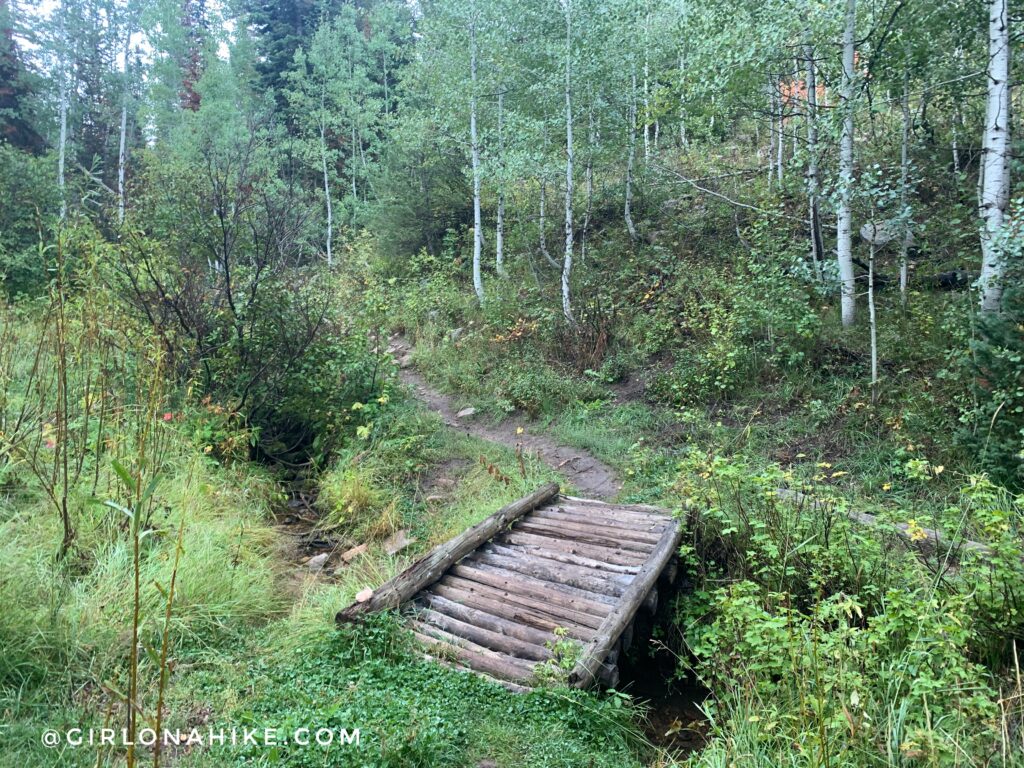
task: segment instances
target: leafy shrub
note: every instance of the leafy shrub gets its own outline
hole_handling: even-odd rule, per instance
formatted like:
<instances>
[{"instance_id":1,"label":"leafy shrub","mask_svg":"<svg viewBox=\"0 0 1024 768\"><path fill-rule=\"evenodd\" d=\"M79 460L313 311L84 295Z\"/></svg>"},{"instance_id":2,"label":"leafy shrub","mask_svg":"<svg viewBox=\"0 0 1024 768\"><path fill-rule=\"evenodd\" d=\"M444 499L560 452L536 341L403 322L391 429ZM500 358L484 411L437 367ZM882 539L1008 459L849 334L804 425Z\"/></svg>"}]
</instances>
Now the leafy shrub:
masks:
<instances>
[{"instance_id":1,"label":"leafy shrub","mask_svg":"<svg viewBox=\"0 0 1024 768\"><path fill-rule=\"evenodd\" d=\"M1002 748L995 674L1013 656L1007 643L1021 632L1021 611L1012 586L1022 579L1019 505L983 478L976 478L963 490L959 505L936 523L952 540L970 534L992 545L992 556L960 555L957 574L937 581L929 563L900 545L888 545L884 530L851 523L838 503L780 504L777 488L795 483L791 474L776 467L756 468L742 461L694 454L685 461L679 488L694 509L701 509L691 561L698 587L677 618L700 674L718 698L711 709L717 740L699 764L713 765L725 755L747 754L750 764L790 763L796 744L800 764L820 764L826 753L833 764L862 764L866 754L890 765L957 764L960 754L988 754ZM991 670L980 665L981 658L992 660Z\"/></svg>"},{"instance_id":2,"label":"leafy shrub","mask_svg":"<svg viewBox=\"0 0 1024 768\"><path fill-rule=\"evenodd\" d=\"M369 353L366 330L352 320L340 278L316 268L303 240L307 206L292 186L272 182L283 170L280 156L271 149L272 127L260 127L258 140L240 144L224 139L232 125L219 126L218 102L214 100L183 128L185 139L195 142L208 162L197 168L171 153L166 157L149 157L145 168L146 190L136 201L135 218L145 230L128 229L111 277L141 320L156 327L180 378L194 380L196 390L229 413L238 414L253 437L252 454L288 460L322 457L359 425L348 408L353 402L370 400L379 387L378 360ZM195 222L195 228L184 235L177 223L184 219Z\"/></svg>"},{"instance_id":3,"label":"leafy shrub","mask_svg":"<svg viewBox=\"0 0 1024 768\"><path fill-rule=\"evenodd\" d=\"M664 337L669 314L676 318L677 334L684 337L675 351L673 367L655 377L651 387L656 396L680 405L692 405L730 397L751 381L779 369L789 369L801 365L819 329L819 319L811 303L811 295L802 280L803 256L777 234L770 220L758 220L749 229L751 254L735 260L731 269L725 272L694 263L685 277L681 275L670 285L649 290L641 303L656 302L651 323Z\"/></svg>"},{"instance_id":4,"label":"leafy shrub","mask_svg":"<svg viewBox=\"0 0 1024 768\"><path fill-rule=\"evenodd\" d=\"M53 162L51 156L35 157L20 151L0 140L0 284L8 296L39 294L49 280L46 261L39 252L39 240L48 233L59 206L59 197L52 170Z\"/></svg>"},{"instance_id":5,"label":"leafy shrub","mask_svg":"<svg viewBox=\"0 0 1024 768\"><path fill-rule=\"evenodd\" d=\"M973 380L976 404L966 409L963 419L968 427L962 434L963 441L997 482L1016 489L1024 488L1024 335L1020 332L1024 324L1024 216L1019 215L1009 223L1009 231L1005 234L1007 269L1003 285L1003 311L982 314L978 317L976 337L969 343L972 355L965 360Z\"/></svg>"}]
</instances>

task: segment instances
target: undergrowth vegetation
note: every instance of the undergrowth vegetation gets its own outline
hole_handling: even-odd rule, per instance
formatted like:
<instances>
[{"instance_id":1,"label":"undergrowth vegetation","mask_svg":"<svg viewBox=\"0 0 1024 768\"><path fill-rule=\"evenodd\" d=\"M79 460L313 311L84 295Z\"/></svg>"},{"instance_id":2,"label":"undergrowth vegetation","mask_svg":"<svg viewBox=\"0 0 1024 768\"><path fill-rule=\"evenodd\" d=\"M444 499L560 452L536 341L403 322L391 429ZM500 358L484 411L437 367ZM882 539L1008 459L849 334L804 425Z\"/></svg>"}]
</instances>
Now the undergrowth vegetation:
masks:
<instances>
[{"instance_id":1,"label":"undergrowth vegetation","mask_svg":"<svg viewBox=\"0 0 1024 768\"><path fill-rule=\"evenodd\" d=\"M373 766L381 768L1024 767L1024 340L1024 199L1020 194L1020 111L1012 106L1019 0L880 0L873 3L465 0L325 2L160 0L0 2L0 766ZM659 504L678 518L684 541L647 613L629 616L632 651L613 650L622 690L575 691L565 687L581 649L564 627L535 649L537 690L521 695L444 663L428 662L395 612L340 626L336 615L442 543L546 483L620 489L613 502ZM142 743L136 736L165 728L206 734L211 729L359 729L359 744ZM115 743L67 744L72 729L116 728Z\"/></svg>"}]
</instances>

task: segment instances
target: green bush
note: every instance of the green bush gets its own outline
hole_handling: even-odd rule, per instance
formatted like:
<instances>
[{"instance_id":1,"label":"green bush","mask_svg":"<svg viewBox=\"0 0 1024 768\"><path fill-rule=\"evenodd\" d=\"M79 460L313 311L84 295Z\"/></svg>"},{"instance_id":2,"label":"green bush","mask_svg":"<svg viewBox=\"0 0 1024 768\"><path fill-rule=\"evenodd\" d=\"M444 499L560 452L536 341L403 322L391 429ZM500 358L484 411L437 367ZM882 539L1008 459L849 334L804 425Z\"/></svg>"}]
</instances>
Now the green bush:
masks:
<instances>
[{"instance_id":1,"label":"green bush","mask_svg":"<svg viewBox=\"0 0 1024 768\"><path fill-rule=\"evenodd\" d=\"M715 766L743 755L748 765L819 765L863 765L866 758L890 765L957 765L961 756L991 754L1003 748L998 688L1001 671L1013 674L1009 639L1020 635L1022 613L1013 587L1022 579L1019 505L982 478L972 478L957 503L932 524L954 541L969 535L991 544L993 555L982 557L963 552L948 579L935 580L935 558L921 558L882 527L866 527L847 518L841 500L781 502L776 489L796 484L792 473L773 466L758 468L744 461L693 454L685 461L679 489L700 514L696 549L686 551L697 581L693 595L682 603L677 621L703 680L717 695L711 710L715 740L697 764Z\"/></svg>"},{"instance_id":2,"label":"green bush","mask_svg":"<svg viewBox=\"0 0 1024 768\"><path fill-rule=\"evenodd\" d=\"M1005 236L1007 268L1003 286L1003 311L978 315L976 337L969 343L972 355L965 360L973 380L976 403L963 414L967 427L962 435L963 441L997 482L1018 490L1024 488L1024 332L1024 218L1016 217Z\"/></svg>"},{"instance_id":3,"label":"green bush","mask_svg":"<svg viewBox=\"0 0 1024 768\"><path fill-rule=\"evenodd\" d=\"M0 141L0 285L8 296L35 295L43 290L49 278L46 261L39 253L40 238L48 235L59 206L59 197L52 169L54 164L52 156L35 157Z\"/></svg>"}]
</instances>

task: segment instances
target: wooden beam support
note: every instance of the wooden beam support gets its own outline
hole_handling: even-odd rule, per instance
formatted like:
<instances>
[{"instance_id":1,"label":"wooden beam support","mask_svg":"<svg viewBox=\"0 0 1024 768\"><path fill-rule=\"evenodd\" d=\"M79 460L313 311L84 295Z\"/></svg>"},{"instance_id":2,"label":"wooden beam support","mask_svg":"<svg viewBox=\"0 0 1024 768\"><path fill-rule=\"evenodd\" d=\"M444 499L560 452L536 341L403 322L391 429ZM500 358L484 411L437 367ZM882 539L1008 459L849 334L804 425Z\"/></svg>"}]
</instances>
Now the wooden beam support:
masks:
<instances>
[{"instance_id":1,"label":"wooden beam support","mask_svg":"<svg viewBox=\"0 0 1024 768\"><path fill-rule=\"evenodd\" d=\"M606 616L593 640L586 645L568 680L570 685L579 688L586 688L593 684L605 659L635 615L640 606L656 582L662 570L677 550L682 537L682 527L676 522L665 532L631 585L622 596L614 609Z\"/></svg>"},{"instance_id":2,"label":"wooden beam support","mask_svg":"<svg viewBox=\"0 0 1024 768\"><path fill-rule=\"evenodd\" d=\"M528 495L507 505L468 530L436 548L397 576L382 585L372 592L367 600L354 602L338 613L335 619L339 622L348 622L368 613L396 608L421 590L438 580L449 567L530 511L556 497L560 487L555 483L550 483Z\"/></svg>"}]
</instances>

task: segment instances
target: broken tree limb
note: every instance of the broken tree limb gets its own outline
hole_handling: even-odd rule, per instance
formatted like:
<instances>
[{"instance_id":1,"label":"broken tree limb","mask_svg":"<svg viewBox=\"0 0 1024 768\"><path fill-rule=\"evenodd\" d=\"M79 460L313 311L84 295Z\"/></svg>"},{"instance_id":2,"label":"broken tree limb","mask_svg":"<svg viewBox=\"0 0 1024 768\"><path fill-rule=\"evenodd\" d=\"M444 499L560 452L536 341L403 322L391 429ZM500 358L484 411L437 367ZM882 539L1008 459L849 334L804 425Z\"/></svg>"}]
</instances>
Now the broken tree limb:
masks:
<instances>
[{"instance_id":1,"label":"broken tree limb","mask_svg":"<svg viewBox=\"0 0 1024 768\"><path fill-rule=\"evenodd\" d=\"M353 603L338 613L335 619L341 623L352 621L365 614L396 608L422 589L438 580L450 566L491 538L529 511L549 501L558 495L559 487L557 483L550 483L507 505L460 535L437 547L397 576L382 585L372 592L367 599Z\"/></svg>"},{"instance_id":2,"label":"broken tree limb","mask_svg":"<svg viewBox=\"0 0 1024 768\"><path fill-rule=\"evenodd\" d=\"M995 551L988 545L967 539L957 542L951 542L937 530L916 526L912 529L908 523L879 521L873 514L847 510L844 514L853 521L866 526L890 526L910 544L916 548L930 552L954 553L964 551L969 551L989 559L995 555ZM822 508L833 505L831 501L818 499L801 491L781 488L776 490L777 498L796 504L810 504L815 507Z\"/></svg>"}]
</instances>

